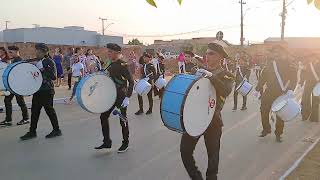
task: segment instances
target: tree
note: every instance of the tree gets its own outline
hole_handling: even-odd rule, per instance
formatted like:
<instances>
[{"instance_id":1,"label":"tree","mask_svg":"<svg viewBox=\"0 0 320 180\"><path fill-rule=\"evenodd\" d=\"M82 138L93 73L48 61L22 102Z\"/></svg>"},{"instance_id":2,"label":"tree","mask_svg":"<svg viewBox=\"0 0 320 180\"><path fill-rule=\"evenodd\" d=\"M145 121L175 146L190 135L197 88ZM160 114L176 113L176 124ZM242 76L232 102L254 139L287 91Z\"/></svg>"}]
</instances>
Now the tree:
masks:
<instances>
[{"instance_id":1,"label":"tree","mask_svg":"<svg viewBox=\"0 0 320 180\"><path fill-rule=\"evenodd\" d=\"M320 0L307 0L308 4L310 4L314 2L315 7L319 10L320 10Z\"/></svg>"},{"instance_id":2,"label":"tree","mask_svg":"<svg viewBox=\"0 0 320 180\"><path fill-rule=\"evenodd\" d=\"M146 0L147 2L148 3L153 6L157 8L156 2L153 0ZM182 4L182 0L177 0L180 6Z\"/></svg>"},{"instance_id":3,"label":"tree","mask_svg":"<svg viewBox=\"0 0 320 180\"><path fill-rule=\"evenodd\" d=\"M137 38L135 38L128 42L129 45L143 45L142 41L141 43Z\"/></svg>"}]
</instances>

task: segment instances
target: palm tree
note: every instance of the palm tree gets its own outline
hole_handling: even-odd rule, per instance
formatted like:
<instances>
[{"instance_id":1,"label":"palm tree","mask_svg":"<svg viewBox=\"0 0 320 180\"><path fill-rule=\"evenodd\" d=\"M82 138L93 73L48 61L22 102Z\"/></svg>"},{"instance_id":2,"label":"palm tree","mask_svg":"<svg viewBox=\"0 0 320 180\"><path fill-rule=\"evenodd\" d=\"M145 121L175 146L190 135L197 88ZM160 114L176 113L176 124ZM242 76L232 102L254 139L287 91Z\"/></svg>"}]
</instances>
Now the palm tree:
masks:
<instances>
[{"instance_id":1,"label":"palm tree","mask_svg":"<svg viewBox=\"0 0 320 180\"><path fill-rule=\"evenodd\" d=\"M146 0L147 2L148 3L153 6L157 8L156 2L153 0ZM177 0L180 5L182 4L182 0Z\"/></svg>"},{"instance_id":2,"label":"palm tree","mask_svg":"<svg viewBox=\"0 0 320 180\"><path fill-rule=\"evenodd\" d=\"M307 0L308 4L314 3L315 7L319 10L320 10L320 0Z\"/></svg>"}]
</instances>

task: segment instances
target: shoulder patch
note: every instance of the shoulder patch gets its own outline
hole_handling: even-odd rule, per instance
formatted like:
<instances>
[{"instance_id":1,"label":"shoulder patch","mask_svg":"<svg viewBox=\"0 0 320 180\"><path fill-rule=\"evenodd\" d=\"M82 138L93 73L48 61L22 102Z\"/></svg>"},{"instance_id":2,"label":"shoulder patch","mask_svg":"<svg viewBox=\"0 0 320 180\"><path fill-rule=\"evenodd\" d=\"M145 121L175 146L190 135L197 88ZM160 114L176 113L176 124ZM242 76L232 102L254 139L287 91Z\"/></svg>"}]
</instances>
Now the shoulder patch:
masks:
<instances>
[{"instance_id":1,"label":"shoulder patch","mask_svg":"<svg viewBox=\"0 0 320 180\"><path fill-rule=\"evenodd\" d=\"M121 62L121 66L127 66L127 63L125 62Z\"/></svg>"}]
</instances>

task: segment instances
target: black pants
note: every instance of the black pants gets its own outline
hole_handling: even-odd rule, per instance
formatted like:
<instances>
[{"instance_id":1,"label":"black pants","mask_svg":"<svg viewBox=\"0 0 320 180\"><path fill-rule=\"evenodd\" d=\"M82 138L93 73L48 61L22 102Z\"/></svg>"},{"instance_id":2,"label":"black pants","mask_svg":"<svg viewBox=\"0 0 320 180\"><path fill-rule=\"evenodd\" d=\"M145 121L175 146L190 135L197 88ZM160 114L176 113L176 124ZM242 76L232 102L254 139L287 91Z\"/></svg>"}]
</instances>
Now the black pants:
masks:
<instances>
[{"instance_id":1,"label":"black pants","mask_svg":"<svg viewBox=\"0 0 320 180\"><path fill-rule=\"evenodd\" d=\"M265 132L270 132L271 130L271 126L269 120L269 115L272 105L272 104L276 98L278 98L281 94L281 92L277 93L278 92L271 92L269 88L269 90L267 89L263 94L261 100L261 109L260 107L261 113L261 120L264 133ZM283 134L284 122L282 119L277 116L276 121L276 127L275 134L279 136L282 134Z\"/></svg>"},{"instance_id":2,"label":"black pants","mask_svg":"<svg viewBox=\"0 0 320 180\"><path fill-rule=\"evenodd\" d=\"M234 90L234 108L237 108L238 100L238 93L236 89L239 85L241 83L236 83ZM247 96L242 96L243 98L243 103L242 107L246 107L247 100Z\"/></svg>"},{"instance_id":3,"label":"black pants","mask_svg":"<svg viewBox=\"0 0 320 180\"><path fill-rule=\"evenodd\" d=\"M71 88L72 86L72 82L71 84L72 80L72 73L68 73L68 87ZM71 70L69 69L71 68L67 68L67 71Z\"/></svg>"},{"instance_id":4,"label":"black pants","mask_svg":"<svg viewBox=\"0 0 320 180\"><path fill-rule=\"evenodd\" d=\"M56 112L53 106L53 103L54 93L50 91L45 91L41 92L37 92L37 93L33 95L32 101L31 114L31 119L30 132L36 132L38 122L42 107L44 107L45 111L49 118L53 128L53 130L59 130L58 118L57 117Z\"/></svg>"},{"instance_id":5,"label":"black pants","mask_svg":"<svg viewBox=\"0 0 320 180\"><path fill-rule=\"evenodd\" d=\"M103 136L104 138L103 142L107 144L112 143L112 141L110 138L110 132L109 119L110 115L113 111L115 109L116 105L114 105L111 109L106 112L102 113L100 116L101 123ZM121 128L122 126L123 143L125 143L129 144L129 130L128 123L120 120ZM127 108L120 108L121 114L126 117L127 117ZM121 106L117 106L118 108Z\"/></svg>"},{"instance_id":6,"label":"black pants","mask_svg":"<svg viewBox=\"0 0 320 180\"><path fill-rule=\"evenodd\" d=\"M153 89L151 89L147 95L148 96L149 106L149 110L152 110L153 108L153 100L152 93ZM143 100L142 96L138 95L139 109L142 110L143 110Z\"/></svg>"},{"instance_id":7,"label":"black pants","mask_svg":"<svg viewBox=\"0 0 320 180\"><path fill-rule=\"evenodd\" d=\"M10 94L9 96L5 96L4 101L5 106L6 110L6 119L4 119L8 122L11 122L12 120L12 99L15 97L18 104L21 109L22 113L23 120L25 120L29 119L28 110L24 100L24 97L19 95Z\"/></svg>"},{"instance_id":8,"label":"black pants","mask_svg":"<svg viewBox=\"0 0 320 180\"><path fill-rule=\"evenodd\" d=\"M165 88L157 89L159 88L154 87L154 96L157 96L157 94L160 98L161 99L163 95Z\"/></svg>"},{"instance_id":9,"label":"black pants","mask_svg":"<svg viewBox=\"0 0 320 180\"><path fill-rule=\"evenodd\" d=\"M217 119L212 119L213 122L209 127L204 134L204 138L207 151L208 159L208 166L206 174L206 179L209 180L216 180L217 178L219 164L220 142L222 131L222 126L218 123ZM195 161L193 155L194 149L200 138L200 137L196 138L196 137L189 136L188 134L183 134L180 147L181 156L184 166L186 169L188 174L192 180L201 180L203 179L201 173L195 164Z\"/></svg>"},{"instance_id":10,"label":"black pants","mask_svg":"<svg viewBox=\"0 0 320 180\"><path fill-rule=\"evenodd\" d=\"M301 105L302 105L302 116L303 120L307 120L310 119L310 121L314 121L315 122L319 121L319 108L320 98L318 97L313 96L312 90L313 92L313 86L306 85L306 86L303 93Z\"/></svg>"}]
</instances>

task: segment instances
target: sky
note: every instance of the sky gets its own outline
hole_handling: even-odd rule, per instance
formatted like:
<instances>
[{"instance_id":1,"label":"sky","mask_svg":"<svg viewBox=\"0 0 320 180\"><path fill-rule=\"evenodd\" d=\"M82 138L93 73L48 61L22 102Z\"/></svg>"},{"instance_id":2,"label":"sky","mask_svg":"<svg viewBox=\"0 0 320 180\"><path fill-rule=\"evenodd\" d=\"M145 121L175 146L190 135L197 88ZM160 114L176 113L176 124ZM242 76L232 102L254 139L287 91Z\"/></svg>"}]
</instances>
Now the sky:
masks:
<instances>
[{"instance_id":1,"label":"sky","mask_svg":"<svg viewBox=\"0 0 320 180\"><path fill-rule=\"evenodd\" d=\"M240 38L240 7L239 0L183 0L182 6L179 6L176 0L154 0L158 3L158 8L152 7L143 0L1 0L0 13L0 30L4 29L6 20L11 21L8 28L25 28L32 27L32 24L37 24L48 27L61 27L74 25L78 26L82 26L86 29L101 32L101 22L98 17L108 18L107 24L114 23L107 28L106 34L124 36L125 42L133 38L137 38L147 44L152 44L155 39L169 40L172 39L181 39L197 37L215 37L216 33L220 30L224 32L224 39L232 43L239 44ZM244 36L246 41L255 42L261 42L269 37L280 37L280 26L281 20L280 13L282 9L282 0L243 0L247 3L244 6ZM320 11L315 8L314 5L308 5L306 0L286 0L289 2L294 1L288 8L285 36L290 37L320 37Z\"/></svg>"}]
</instances>

